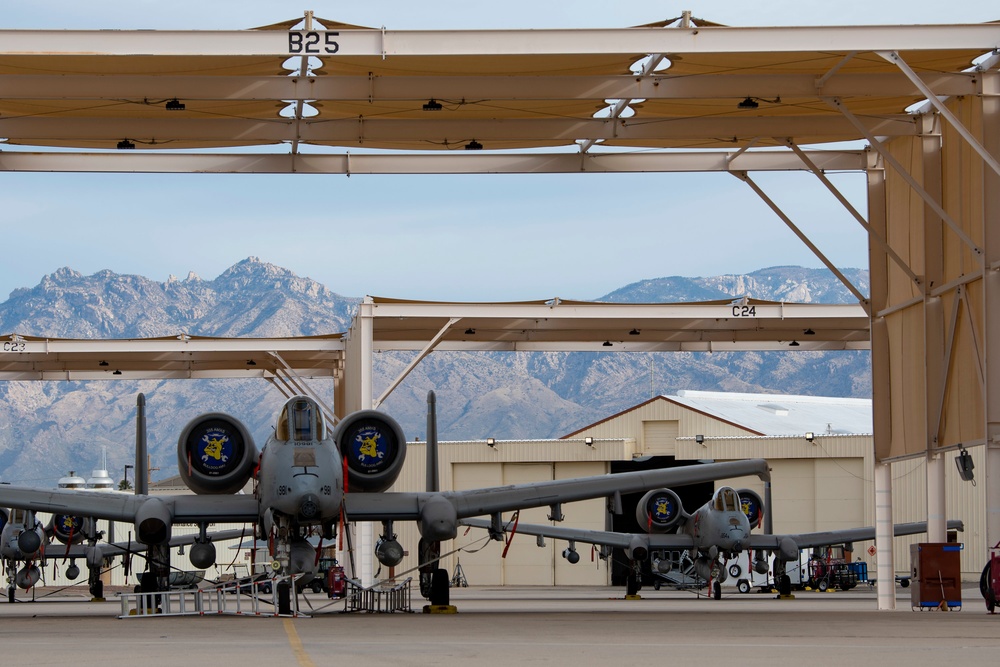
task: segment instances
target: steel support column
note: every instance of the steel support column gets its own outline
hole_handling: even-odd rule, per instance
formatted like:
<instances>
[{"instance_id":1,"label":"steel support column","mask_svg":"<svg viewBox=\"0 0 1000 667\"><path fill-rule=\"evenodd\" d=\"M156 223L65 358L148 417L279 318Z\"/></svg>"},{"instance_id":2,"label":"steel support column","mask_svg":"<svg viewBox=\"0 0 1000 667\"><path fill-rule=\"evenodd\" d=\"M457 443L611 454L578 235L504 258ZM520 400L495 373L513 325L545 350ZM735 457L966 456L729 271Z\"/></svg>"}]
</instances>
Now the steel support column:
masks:
<instances>
[{"instance_id":1,"label":"steel support column","mask_svg":"<svg viewBox=\"0 0 1000 667\"><path fill-rule=\"evenodd\" d=\"M987 548L1000 543L1000 177L994 169L983 169L983 223L986 257L983 296L983 340L985 373L984 400L986 455L986 496ZM982 77L983 95L981 95L983 146L995 159L1000 156L1000 75L996 72L983 72Z\"/></svg>"}]
</instances>

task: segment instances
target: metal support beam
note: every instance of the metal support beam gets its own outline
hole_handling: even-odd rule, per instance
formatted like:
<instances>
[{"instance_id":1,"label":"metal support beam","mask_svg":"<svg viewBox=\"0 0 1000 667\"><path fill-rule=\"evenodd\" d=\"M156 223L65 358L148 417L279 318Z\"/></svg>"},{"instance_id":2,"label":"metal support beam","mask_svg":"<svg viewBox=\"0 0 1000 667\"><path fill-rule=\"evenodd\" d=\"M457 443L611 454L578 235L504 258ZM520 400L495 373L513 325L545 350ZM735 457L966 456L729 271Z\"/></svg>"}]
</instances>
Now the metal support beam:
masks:
<instances>
[{"instance_id":1,"label":"metal support beam","mask_svg":"<svg viewBox=\"0 0 1000 667\"><path fill-rule=\"evenodd\" d=\"M808 168L858 222L868 234L869 239L877 243L881 248L911 280L918 288L921 283L919 278L899 255L889 246L884 237L873 229L868 222L834 185L809 157L792 139L788 139L786 143Z\"/></svg>"},{"instance_id":2,"label":"metal support beam","mask_svg":"<svg viewBox=\"0 0 1000 667\"><path fill-rule=\"evenodd\" d=\"M790 229L844 285L855 297L869 315L871 306L869 298L860 292L836 266L833 262L828 259L776 204L749 176L746 172L734 172L733 175L747 183L755 192Z\"/></svg>"},{"instance_id":3,"label":"metal support beam","mask_svg":"<svg viewBox=\"0 0 1000 667\"><path fill-rule=\"evenodd\" d=\"M886 60L895 64L900 70L921 92L935 109L956 131L980 157L986 165L996 174L1000 176L1000 162L993 156L986 149L948 108L941 101L937 96L916 74L899 55L897 51L880 51L876 53Z\"/></svg>"},{"instance_id":4,"label":"metal support beam","mask_svg":"<svg viewBox=\"0 0 1000 667\"><path fill-rule=\"evenodd\" d=\"M907 183L924 201L952 230L972 252L974 257L981 267L984 263L983 251L960 227L942 207L913 177L905 168L865 126L860 121L854 114L850 112L839 98L823 98L829 105L839 110L866 138L872 147L876 149L883 158Z\"/></svg>"},{"instance_id":5,"label":"metal support beam","mask_svg":"<svg viewBox=\"0 0 1000 667\"><path fill-rule=\"evenodd\" d=\"M417 355L400 374L373 403L373 407L377 408L420 362L424 358L433 351L438 342L453 325L458 322L462 318L450 318L445 326L421 349Z\"/></svg>"},{"instance_id":6,"label":"metal support beam","mask_svg":"<svg viewBox=\"0 0 1000 667\"><path fill-rule=\"evenodd\" d=\"M303 390L302 393L316 400L326 415L328 422L332 425L338 421L338 417L335 413L320 396L320 395L311 388L304 378L298 375L292 367L288 365L282 357L276 352L271 351L269 355L277 360L287 375L290 382L297 386L301 386Z\"/></svg>"}]
</instances>

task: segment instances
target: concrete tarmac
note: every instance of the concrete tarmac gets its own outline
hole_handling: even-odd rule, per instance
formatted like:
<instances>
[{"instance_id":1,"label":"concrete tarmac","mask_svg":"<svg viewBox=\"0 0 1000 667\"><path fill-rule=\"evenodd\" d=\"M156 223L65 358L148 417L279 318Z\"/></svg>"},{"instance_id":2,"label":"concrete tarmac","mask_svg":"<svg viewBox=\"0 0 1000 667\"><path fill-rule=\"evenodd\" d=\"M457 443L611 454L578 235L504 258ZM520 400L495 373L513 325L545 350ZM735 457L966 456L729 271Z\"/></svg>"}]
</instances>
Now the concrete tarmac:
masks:
<instances>
[{"instance_id":1,"label":"concrete tarmac","mask_svg":"<svg viewBox=\"0 0 1000 667\"><path fill-rule=\"evenodd\" d=\"M897 588L897 610L877 611L874 591L865 587L844 593L796 592L794 600L777 600L773 594L727 594L719 602L686 592L644 589L639 600L625 600L622 589L585 587L473 587L452 589L451 598L459 613L446 615L419 614L423 599L413 596L414 613L344 614L342 601L309 618L261 618L238 616L116 618L122 605L112 597L105 603L90 603L82 593L64 593L25 603L0 603L0 639L5 663L19 655L18 663L105 667L111 664L133 664L149 667L210 664L214 666L287 665L502 665L510 667L538 664L557 665L664 664L782 665L995 665L1000 654L1000 614L989 615L976 587L970 584L964 589L961 610L911 610L909 590ZM323 595L308 596L314 609L328 602Z\"/></svg>"}]
</instances>

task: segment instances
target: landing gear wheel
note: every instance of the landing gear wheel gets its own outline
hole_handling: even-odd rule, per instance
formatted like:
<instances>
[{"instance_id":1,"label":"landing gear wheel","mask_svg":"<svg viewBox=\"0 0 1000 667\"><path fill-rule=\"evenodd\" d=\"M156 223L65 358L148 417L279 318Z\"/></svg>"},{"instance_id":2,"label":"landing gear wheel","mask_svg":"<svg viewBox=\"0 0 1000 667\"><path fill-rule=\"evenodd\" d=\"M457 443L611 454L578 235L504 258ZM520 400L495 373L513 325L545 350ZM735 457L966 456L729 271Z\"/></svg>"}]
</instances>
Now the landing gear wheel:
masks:
<instances>
[{"instance_id":1,"label":"landing gear wheel","mask_svg":"<svg viewBox=\"0 0 1000 667\"><path fill-rule=\"evenodd\" d=\"M741 567L737 564L733 564L728 568L729 575L735 579L737 579L741 576L742 572Z\"/></svg>"},{"instance_id":2,"label":"landing gear wheel","mask_svg":"<svg viewBox=\"0 0 1000 667\"><path fill-rule=\"evenodd\" d=\"M661 586L661 584L658 580L653 583L654 590L660 590Z\"/></svg>"},{"instance_id":3,"label":"landing gear wheel","mask_svg":"<svg viewBox=\"0 0 1000 667\"><path fill-rule=\"evenodd\" d=\"M291 586L286 582L282 582L277 585L278 615L291 615Z\"/></svg>"},{"instance_id":4,"label":"landing gear wheel","mask_svg":"<svg viewBox=\"0 0 1000 667\"><path fill-rule=\"evenodd\" d=\"M639 586L639 579L637 573L632 569L627 576L626 585L626 596L634 596L638 594Z\"/></svg>"},{"instance_id":5,"label":"landing gear wheel","mask_svg":"<svg viewBox=\"0 0 1000 667\"><path fill-rule=\"evenodd\" d=\"M715 581L713 584L713 599L717 600L721 599L721 585L719 581Z\"/></svg>"},{"instance_id":6,"label":"landing gear wheel","mask_svg":"<svg viewBox=\"0 0 1000 667\"><path fill-rule=\"evenodd\" d=\"M980 591L985 601L988 611L992 614L995 609L997 600L991 584L991 563L988 561L982 572L979 584Z\"/></svg>"},{"instance_id":7,"label":"landing gear wheel","mask_svg":"<svg viewBox=\"0 0 1000 667\"><path fill-rule=\"evenodd\" d=\"M434 569L432 576L429 602L433 606L450 606L450 592L449 585L450 583L447 570L443 568Z\"/></svg>"},{"instance_id":8,"label":"landing gear wheel","mask_svg":"<svg viewBox=\"0 0 1000 667\"><path fill-rule=\"evenodd\" d=\"M737 590L741 593L745 594L750 592L751 587L749 581L745 579L740 579L737 584Z\"/></svg>"},{"instance_id":9,"label":"landing gear wheel","mask_svg":"<svg viewBox=\"0 0 1000 667\"><path fill-rule=\"evenodd\" d=\"M9 587L7 596L8 598L8 603L14 603L15 601L15 588L13 587Z\"/></svg>"}]
</instances>

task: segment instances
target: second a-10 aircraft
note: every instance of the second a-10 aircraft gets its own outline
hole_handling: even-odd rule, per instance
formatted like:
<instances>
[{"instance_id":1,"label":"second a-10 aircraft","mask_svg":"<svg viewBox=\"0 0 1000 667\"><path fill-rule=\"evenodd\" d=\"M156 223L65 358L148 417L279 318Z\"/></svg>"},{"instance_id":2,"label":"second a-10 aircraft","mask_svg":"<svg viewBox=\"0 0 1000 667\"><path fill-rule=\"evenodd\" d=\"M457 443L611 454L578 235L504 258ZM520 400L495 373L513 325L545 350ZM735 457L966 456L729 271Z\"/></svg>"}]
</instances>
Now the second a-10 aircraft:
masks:
<instances>
[{"instance_id":1,"label":"second a-10 aircraft","mask_svg":"<svg viewBox=\"0 0 1000 667\"><path fill-rule=\"evenodd\" d=\"M866 527L796 534L773 534L770 528L770 510L755 491L721 486L714 493L711 500L689 514L685 512L678 495L668 487L647 491L636 507L636 521L646 529L646 533L624 533L545 525L511 524L510 531L568 541L570 545L562 554L571 564L580 561L575 542L622 549L630 563L625 587L628 595L635 595L641 584L641 564L648 559L653 575L667 574L679 565L680 553L686 553L699 579L712 587L712 594L717 600L721 595L721 583L727 579L727 562L745 551L752 554L754 570L761 575L769 573L768 554L775 554L775 579L780 590L788 586L784 563L799 560L799 550L875 539L875 528ZM487 529L494 539L501 540L508 527L495 520L473 519L459 521L464 525ZM926 533L927 522L895 524L894 536ZM953 520L946 523L949 529L962 530L963 522ZM752 527L759 527L767 523L763 533L752 533Z\"/></svg>"},{"instance_id":2,"label":"second a-10 aircraft","mask_svg":"<svg viewBox=\"0 0 1000 667\"><path fill-rule=\"evenodd\" d=\"M88 572L88 586L93 599L103 599L102 573L113 558L129 559L134 555L145 558L146 546L129 541L110 543L102 541L104 534L96 529L95 521L88 517L66 514L54 514L44 526L32 510L16 509L9 510L0 508L0 562L7 577L7 602L14 602L17 589L31 591L42 579L42 569L47 562L69 562L64 575L72 582L82 573L76 561L83 560ZM178 535L171 538L169 546L174 547L192 544L202 536L196 535ZM212 532L209 539L224 540L242 537L243 530L231 530ZM76 489L71 492L81 494L95 494L92 489Z\"/></svg>"},{"instance_id":3,"label":"second a-10 aircraft","mask_svg":"<svg viewBox=\"0 0 1000 667\"><path fill-rule=\"evenodd\" d=\"M376 556L383 565L395 566L404 552L392 536L392 521L416 521L420 535L421 592L434 605L448 605L448 572L436 566L441 541L456 538L460 519L488 515L498 518L502 512L550 505L555 512L562 503L748 475L768 478L767 462L759 459L695 466L686 468L635 472L458 491L439 491L429 482L425 492L387 492L402 470L407 444L399 424L385 413L365 409L346 416L331 431L315 399L297 395L286 402L278 414L273 433L259 452L247 428L236 418L220 413L207 413L189 422L180 434L177 450L180 477L195 495L105 495L0 485L0 507L55 513L64 513L134 523L136 540L149 548L153 563L169 561L168 549L174 524L195 524L200 531L189 553L194 567L207 567L215 562L215 550L207 530L212 523L253 523L259 538L268 542L274 571L280 575L316 576L316 550L306 538L315 533L331 539L347 521L383 521L384 534L376 549ZM253 495L237 494L252 478L257 481ZM284 587L284 601L279 587L279 607L287 607L288 586ZM433 413L428 411L428 445L430 449ZM157 576L162 590L164 576Z\"/></svg>"}]
</instances>

